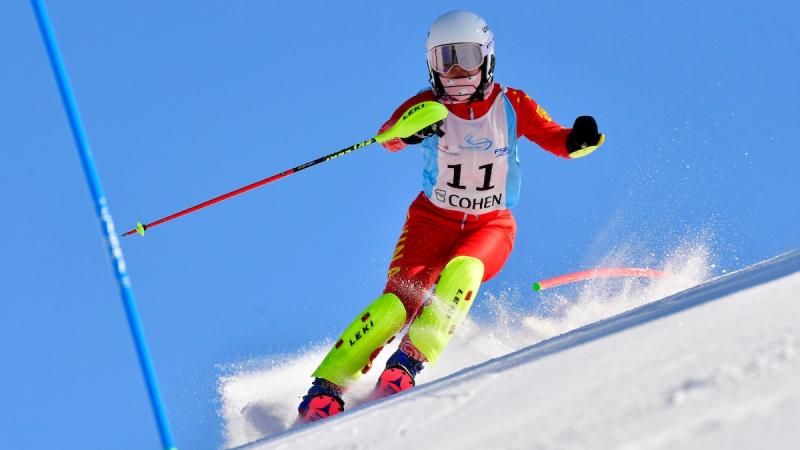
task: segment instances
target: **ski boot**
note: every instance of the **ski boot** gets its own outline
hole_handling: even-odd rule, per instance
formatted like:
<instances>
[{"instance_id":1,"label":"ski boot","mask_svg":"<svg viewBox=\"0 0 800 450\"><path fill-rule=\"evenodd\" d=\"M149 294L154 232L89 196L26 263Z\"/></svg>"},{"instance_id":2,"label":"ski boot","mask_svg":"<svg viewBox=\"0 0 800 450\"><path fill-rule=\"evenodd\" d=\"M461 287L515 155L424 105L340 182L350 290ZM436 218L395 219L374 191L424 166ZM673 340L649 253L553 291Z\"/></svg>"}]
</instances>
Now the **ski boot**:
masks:
<instances>
[{"instance_id":1,"label":"ski boot","mask_svg":"<svg viewBox=\"0 0 800 450\"><path fill-rule=\"evenodd\" d=\"M415 386L415 377L423 368L423 363L409 356L401 350L397 350L387 361L386 368L380 376L374 391L373 398L378 399L386 397L411 388Z\"/></svg>"},{"instance_id":2,"label":"ski boot","mask_svg":"<svg viewBox=\"0 0 800 450\"><path fill-rule=\"evenodd\" d=\"M300 421L307 423L312 422L332 416L341 412L344 410L344 402L341 397L344 389L341 387L321 378L315 378L307 394L303 397L298 409Z\"/></svg>"}]
</instances>

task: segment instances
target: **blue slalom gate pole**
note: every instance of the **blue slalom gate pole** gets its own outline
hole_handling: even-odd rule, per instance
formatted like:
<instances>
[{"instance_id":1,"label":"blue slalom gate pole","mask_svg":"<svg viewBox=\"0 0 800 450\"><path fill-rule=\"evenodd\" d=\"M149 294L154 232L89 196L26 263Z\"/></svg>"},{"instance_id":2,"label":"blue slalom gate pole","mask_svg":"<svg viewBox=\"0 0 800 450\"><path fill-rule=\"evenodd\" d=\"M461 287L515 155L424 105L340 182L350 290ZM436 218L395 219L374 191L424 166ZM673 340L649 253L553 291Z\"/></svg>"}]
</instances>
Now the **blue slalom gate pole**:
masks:
<instances>
[{"instance_id":1,"label":"blue slalom gate pole","mask_svg":"<svg viewBox=\"0 0 800 450\"><path fill-rule=\"evenodd\" d=\"M176 450L162 401L148 347L144 335L120 244L94 162L88 141L61 55L43 0L31 0L32 4L48 55L50 63L56 79L62 100L79 154L87 182L93 198L95 208L111 258L132 335L147 388L151 405L155 416L163 448L169 450Z\"/></svg>"}]
</instances>

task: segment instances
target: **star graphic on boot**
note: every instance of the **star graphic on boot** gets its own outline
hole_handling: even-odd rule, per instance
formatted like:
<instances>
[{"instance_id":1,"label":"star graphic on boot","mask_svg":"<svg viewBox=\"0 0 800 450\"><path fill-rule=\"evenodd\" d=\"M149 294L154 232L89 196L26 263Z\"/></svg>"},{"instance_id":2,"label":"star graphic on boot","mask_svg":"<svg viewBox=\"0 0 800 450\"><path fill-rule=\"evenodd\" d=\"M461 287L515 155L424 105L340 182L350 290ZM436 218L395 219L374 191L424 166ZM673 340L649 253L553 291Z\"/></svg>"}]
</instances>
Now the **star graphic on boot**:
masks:
<instances>
[{"instance_id":1,"label":"star graphic on boot","mask_svg":"<svg viewBox=\"0 0 800 450\"><path fill-rule=\"evenodd\" d=\"M396 386L398 391L401 389L402 379L403 379L403 375L400 375L397 379L393 380L388 380L389 382L390 383Z\"/></svg>"},{"instance_id":2,"label":"star graphic on boot","mask_svg":"<svg viewBox=\"0 0 800 450\"><path fill-rule=\"evenodd\" d=\"M331 415L330 414L330 409L332 406L332 402L329 401L324 407L317 408L317 410L322 412L327 416Z\"/></svg>"}]
</instances>

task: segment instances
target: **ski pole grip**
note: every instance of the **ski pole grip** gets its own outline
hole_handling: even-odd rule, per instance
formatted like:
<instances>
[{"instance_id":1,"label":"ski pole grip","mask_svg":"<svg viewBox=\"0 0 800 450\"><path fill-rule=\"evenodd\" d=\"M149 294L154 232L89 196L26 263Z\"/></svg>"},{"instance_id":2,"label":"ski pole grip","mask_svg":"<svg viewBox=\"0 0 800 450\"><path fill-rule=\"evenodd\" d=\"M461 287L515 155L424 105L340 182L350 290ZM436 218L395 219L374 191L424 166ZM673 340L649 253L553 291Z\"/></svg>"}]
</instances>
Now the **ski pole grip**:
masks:
<instances>
[{"instance_id":1,"label":"ski pole grip","mask_svg":"<svg viewBox=\"0 0 800 450\"><path fill-rule=\"evenodd\" d=\"M388 130L375 137L376 142L382 143L394 138L406 138L429 126L442 120L447 117L448 111L446 107L440 103L433 101L426 101L414 105L404 112L400 119Z\"/></svg>"}]
</instances>

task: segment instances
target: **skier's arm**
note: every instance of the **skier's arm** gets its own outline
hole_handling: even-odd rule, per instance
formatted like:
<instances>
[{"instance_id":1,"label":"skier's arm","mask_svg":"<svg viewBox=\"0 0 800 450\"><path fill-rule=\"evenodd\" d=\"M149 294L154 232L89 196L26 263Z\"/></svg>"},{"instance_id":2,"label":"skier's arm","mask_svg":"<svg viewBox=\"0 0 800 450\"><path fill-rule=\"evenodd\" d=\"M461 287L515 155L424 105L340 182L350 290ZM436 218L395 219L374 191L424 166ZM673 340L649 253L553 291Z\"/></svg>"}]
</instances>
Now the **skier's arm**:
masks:
<instances>
[{"instance_id":1,"label":"skier's arm","mask_svg":"<svg viewBox=\"0 0 800 450\"><path fill-rule=\"evenodd\" d=\"M582 156L588 152L580 153L588 147L598 146L602 144L602 135L598 134L596 124L591 116L582 116L576 119L574 128L565 128L553 121L545 110L523 91L514 89L508 87L507 94L517 114L517 133L518 137L524 136L549 152L564 158L571 158Z\"/></svg>"},{"instance_id":2,"label":"skier's arm","mask_svg":"<svg viewBox=\"0 0 800 450\"><path fill-rule=\"evenodd\" d=\"M431 101L436 99L431 90L426 90L419 93L413 97L407 100L396 109L388 121L381 126L378 133L381 133L391 128L400 118L407 109L416 104L425 101ZM406 147L410 143L418 143L416 142L405 142L399 138L395 138L382 143L383 146L388 150L394 152L401 150Z\"/></svg>"}]
</instances>

